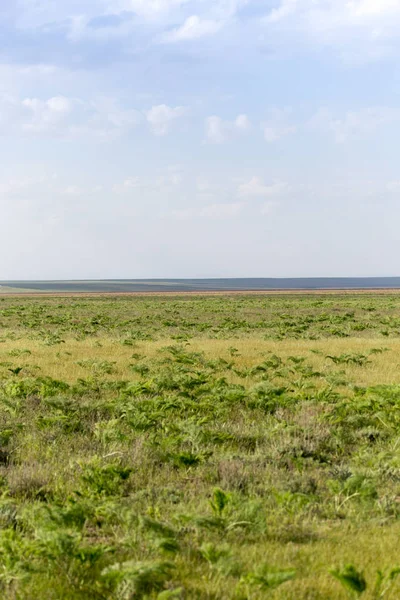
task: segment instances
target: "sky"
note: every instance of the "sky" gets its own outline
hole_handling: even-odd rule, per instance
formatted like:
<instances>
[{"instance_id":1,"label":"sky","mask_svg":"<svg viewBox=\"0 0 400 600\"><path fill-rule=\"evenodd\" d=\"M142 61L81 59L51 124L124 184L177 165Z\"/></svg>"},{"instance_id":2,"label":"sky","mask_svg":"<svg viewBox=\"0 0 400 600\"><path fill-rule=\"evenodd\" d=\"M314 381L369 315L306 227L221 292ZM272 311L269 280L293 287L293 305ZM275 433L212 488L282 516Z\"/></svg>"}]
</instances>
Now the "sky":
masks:
<instances>
[{"instance_id":1,"label":"sky","mask_svg":"<svg viewBox=\"0 0 400 600\"><path fill-rule=\"evenodd\" d=\"M0 5L0 280L33 279L368 276L400 276L400 101L400 0L8 0Z\"/></svg>"}]
</instances>

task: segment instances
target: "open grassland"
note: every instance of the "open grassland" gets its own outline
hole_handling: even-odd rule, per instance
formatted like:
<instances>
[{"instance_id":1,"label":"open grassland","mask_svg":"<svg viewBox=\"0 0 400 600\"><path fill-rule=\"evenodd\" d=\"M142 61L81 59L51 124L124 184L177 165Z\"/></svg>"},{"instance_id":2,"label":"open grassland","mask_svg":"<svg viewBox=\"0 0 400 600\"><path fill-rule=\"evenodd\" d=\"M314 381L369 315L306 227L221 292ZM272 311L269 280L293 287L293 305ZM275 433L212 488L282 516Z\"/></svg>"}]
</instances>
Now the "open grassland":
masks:
<instances>
[{"instance_id":1,"label":"open grassland","mask_svg":"<svg viewBox=\"0 0 400 600\"><path fill-rule=\"evenodd\" d=\"M347 598L392 599L400 598L399 554L400 516L400 294L316 294L291 295L116 297L0 297L0 598L10 600L236 599L338 600Z\"/></svg>"}]
</instances>

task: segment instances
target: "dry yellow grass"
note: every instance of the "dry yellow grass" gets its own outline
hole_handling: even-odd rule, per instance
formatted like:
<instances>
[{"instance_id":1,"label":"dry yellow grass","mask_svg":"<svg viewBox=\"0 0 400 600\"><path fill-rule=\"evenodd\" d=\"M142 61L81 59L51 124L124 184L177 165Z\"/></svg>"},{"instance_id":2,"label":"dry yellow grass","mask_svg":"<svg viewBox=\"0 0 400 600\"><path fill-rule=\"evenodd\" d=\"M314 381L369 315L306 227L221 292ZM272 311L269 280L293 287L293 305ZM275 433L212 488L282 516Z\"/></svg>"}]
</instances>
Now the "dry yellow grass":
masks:
<instances>
[{"instance_id":1,"label":"dry yellow grass","mask_svg":"<svg viewBox=\"0 0 400 600\"><path fill-rule=\"evenodd\" d=\"M366 338L334 339L313 341L307 340L288 340L276 341L264 340L256 337L239 340L225 340L203 339L193 340L185 347L195 352L203 352L207 358L213 359L220 358L231 359L230 349L234 347L239 351L234 360L237 367L251 367L260 363L269 353L276 354L285 359L291 356L305 357L316 370L325 371L328 365L332 369L332 363L324 357L328 355L340 355L346 353L366 353L375 348L383 348L388 351L373 356L368 364L362 368L352 365L337 365L337 371L343 371L350 382L360 385L396 384L400 382L400 339ZM103 338L99 341L91 339L80 341L66 338L66 342L57 346L46 346L41 342L25 339L16 341L8 340L0 344L0 362L10 361L10 353L14 350L29 350L32 354L24 354L13 361L26 366L39 366L43 375L72 382L85 374L85 369L77 364L77 361L92 360L116 362L116 373L122 378L133 378L129 365L133 364L132 353L149 358L157 356L162 348L178 344L174 339L164 339L160 341L138 342L133 346L124 346L114 338ZM315 350L322 354L313 354Z\"/></svg>"}]
</instances>

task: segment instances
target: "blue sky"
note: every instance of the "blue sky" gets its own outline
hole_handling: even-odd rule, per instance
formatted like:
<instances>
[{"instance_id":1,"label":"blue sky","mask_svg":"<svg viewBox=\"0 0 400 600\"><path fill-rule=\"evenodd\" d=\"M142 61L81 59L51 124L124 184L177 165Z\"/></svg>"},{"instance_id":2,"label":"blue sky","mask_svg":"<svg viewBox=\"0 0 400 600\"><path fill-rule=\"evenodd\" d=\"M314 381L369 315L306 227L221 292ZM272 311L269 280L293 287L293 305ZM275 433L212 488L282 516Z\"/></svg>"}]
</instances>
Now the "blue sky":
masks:
<instances>
[{"instance_id":1,"label":"blue sky","mask_svg":"<svg viewBox=\"0 0 400 600\"><path fill-rule=\"evenodd\" d=\"M56 0L9 0L0 6L0 195L1 210L0 279L69 278L351 276L399 275L400 171L398 153L400 134L400 0Z\"/></svg>"}]
</instances>

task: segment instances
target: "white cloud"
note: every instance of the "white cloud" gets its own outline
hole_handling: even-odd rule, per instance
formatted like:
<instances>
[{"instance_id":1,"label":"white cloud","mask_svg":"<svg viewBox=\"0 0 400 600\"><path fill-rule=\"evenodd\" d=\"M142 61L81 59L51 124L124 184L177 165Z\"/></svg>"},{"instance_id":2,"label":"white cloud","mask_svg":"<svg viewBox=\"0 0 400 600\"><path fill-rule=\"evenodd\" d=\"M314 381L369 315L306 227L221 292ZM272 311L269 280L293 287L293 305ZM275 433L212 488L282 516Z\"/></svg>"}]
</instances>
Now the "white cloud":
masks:
<instances>
[{"instance_id":1,"label":"white cloud","mask_svg":"<svg viewBox=\"0 0 400 600\"><path fill-rule=\"evenodd\" d=\"M399 45L398 31L400 26L400 0L281 0L280 5L271 11L264 21L270 38L273 33L279 32L279 41L286 49L291 39L298 48L301 38L306 45L314 42L324 46L330 46L337 50L341 58L348 62L363 62L379 59L388 54L392 53L395 47Z\"/></svg>"},{"instance_id":2,"label":"white cloud","mask_svg":"<svg viewBox=\"0 0 400 600\"><path fill-rule=\"evenodd\" d=\"M163 175L161 178L162 183L167 185L178 186L183 182L183 169L181 165L172 165L168 166L166 175Z\"/></svg>"},{"instance_id":3,"label":"white cloud","mask_svg":"<svg viewBox=\"0 0 400 600\"><path fill-rule=\"evenodd\" d=\"M157 177L154 173L150 180L149 178L134 176L127 177L121 182L116 183L112 187L112 191L121 194L131 194L136 190L140 189L142 193L143 191L160 193L180 186L183 180L183 168L179 165L169 165L166 169L162 169Z\"/></svg>"},{"instance_id":4,"label":"white cloud","mask_svg":"<svg viewBox=\"0 0 400 600\"><path fill-rule=\"evenodd\" d=\"M225 141L226 137L226 133L225 131L226 127L224 123L220 117L216 116L211 116L206 119L206 133L208 141L215 143L221 143Z\"/></svg>"},{"instance_id":5,"label":"white cloud","mask_svg":"<svg viewBox=\"0 0 400 600\"><path fill-rule=\"evenodd\" d=\"M295 12L298 5L298 0L281 0L281 5L277 8L273 9L268 16L266 20L271 23L277 22L281 20Z\"/></svg>"},{"instance_id":6,"label":"white cloud","mask_svg":"<svg viewBox=\"0 0 400 600\"><path fill-rule=\"evenodd\" d=\"M139 188L142 187L142 183L138 177L129 177L126 179L121 183L115 184L112 188L114 192L119 193L125 193Z\"/></svg>"},{"instance_id":7,"label":"white cloud","mask_svg":"<svg viewBox=\"0 0 400 600\"><path fill-rule=\"evenodd\" d=\"M117 38L126 38L127 44L131 45L134 28L143 37L149 36L150 43L188 41L214 35L226 26L233 25L232 29L237 33L243 24L239 9L248 5L251 13L252 4L257 10L263 2L255 0L61 0L9 0L10 8L6 10L11 22L15 22L19 30L40 29L65 33L70 41L86 40L107 41ZM298 47L301 37L307 45L313 40L323 45L332 45L344 56L356 60L378 58L391 51L391 47L399 44L398 33L400 22L400 0L282 0L264 3L270 5L277 4L264 19L259 19L259 24L263 23L265 37L270 47L277 46L287 48L290 40ZM260 30L252 29L247 31L255 43L259 36Z\"/></svg>"},{"instance_id":8,"label":"white cloud","mask_svg":"<svg viewBox=\"0 0 400 600\"><path fill-rule=\"evenodd\" d=\"M203 217L214 218L236 217L241 213L244 207L244 203L240 202L233 202L235 203L219 204L213 204L203 208L199 215Z\"/></svg>"},{"instance_id":9,"label":"white cloud","mask_svg":"<svg viewBox=\"0 0 400 600\"><path fill-rule=\"evenodd\" d=\"M92 113L91 123L99 127L103 126L105 129L109 128L121 131L126 131L135 127L143 120L143 116L138 110L129 108L122 108L114 98L104 98L97 99L89 104Z\"/></svg>"},{"instance_id":10,"label":"white cloud","mask_svg":"<svg viewBox=\"0 0 400 600\"><path fill-rule=\"evenodd\" d=\"M72 102L67 98L62 96L58 96L49 99L46 104L50 111L56 114L67 114L71 111L72 107Z\"/></svg>"},{"instance_id":11,"label":"white cloud","mask_svg":"<svg viewBox=\"0 0 400 600\"><path fill-rule=\"evenodd\" d=\"M113 12L132 11L138 15L152 20L162 18L168 18L168 15L182 14L187 5L194 5L200 16L209 19L214 18L218 20L226 20L235 15L240 7L249 3L253 0L105 0L108 12Z\"/></svg>"},{"instance_id":12,"label":"white cloud","mask_svg":"<svg viewBox=\"0 0 400 600\"><path fill-rule=\"evenodd\" d=\"M243 115L238 115L234 123L235 127L237 130L246 132L247 131L251 128L251 123L247 115L245 114L241 114Z\"/></svg>"},{"instance_id":13,"label":"white cloud","mask_svg":"<svg viewBox=\"0 0 400 600\"><path fill-rule=\"evenodd\" d=\"M339 117L335 116L332 111L326 108L321 108L307 124L313 129L332 134L337 143L343 143L351 139L370 134L379 129L389 124L400 120L400 110L387 107L371 107L353 111L347 111L343 116Z\"/></svg>"},{"instance_id":14,"label":"white cloud","mask_svg":"<svg viewBox=\"0 0 400 600\"><path fill-rule=\"evenodd\" d=\"M369 19L373 20L377 17L385 17L400 14L400 0L281 0L280 5L272 10L266 18L266 21L271 23L287 19L294 16L307 20L312 27L323 24L335 28L346 24L350 25L365 20Z\"/></svg>"},{"instance_id":15,"label":"white cloud","mask_svg":"<svg viewBox=\"0 0 400 600\"><path fill-rule=\"evenodd\" d=\"M81 187L74 185L68 185L63 191L64 194L70 196L78 196L82 195L84 191Z\"/></svg>"},{"instance_id":16,"label":"white cloud","mask_svg":"<svg viewBox=\"0 0 400 600\"><path fill-rule=\"evenodd\" d=\"M146 118L150 125L154 134L160 136L166 135L169 131L174 121L186 114L186 110L185 107L180 106L173 108L163 104L161 105L153 106L146 114Z\"/></svg>"},{"instance_id":17,"label":"white cloud","mask_svg":"<svg viewBox=\"0 0 400 600\"><path fill-rule=\"evenodd\" d=\"M179 27L164 36L163 41L168 42L172 42L189 41L216 34L220 30L224 23L213 20L206 20L202 19L197 15L192 15L186 19L186 21Z\"/></svg>"},{"instance_id":18,"label":"white cloud","mask_svg":"<svg viewBox=\"0 0 400 600\"><path fill-rule=\"evenodd\" d=\"M208 205L201 208L190 208L172 211L172 216L183 220L197 218L212 218L210 219L233 218L240 215L245 206L245 202L233 202L231 203L217 203Z\"/></svg>"},{"instance_id":19,"label":"white cloud","mask_svg":"<svg viewBox=\"0 0 400 600\"><path fill-rule=\"evenodd\" d=\"M42 176L23 177L13 178L5 180L0 180L0 197L10 197L19 196L25 193L31 193L32 190L41 189L50 185L54 178L47 175L40 175Z\"/></svg>"},{"instance_id":20,"label":"white cloud","mask_svg":"<svg viewBox=\"0 0 400 600\"><path fill-rule=\"evenodd\" d=\"M116 12L131 11L143 17L150 18L157 17L182 6L191 0L106 0L106 6L109 12Z\"/></svg>"},{"instance_id":21,"label":"white cloud","mask_svg":"<svg viewBox=\"0 0 400 600\"><path fill-rule=\"evenodd\" d=\"M261 124L261 125L265 140L270 143L277 141L282 138L296 132L297 127L289 122L289 116L292 114L290 109L274 109L270 111L268 119Z\"/></svg>"},{"instance_id":22,"label":"white cloud","mask_svg":"<svg viewBox=\"0 0 400 600\"><path fill-rule=\"evenodd\" d=\"M29 132L41 132L54 131L65 122L68 116L73 110L74 101L65 97L59 96L44 101L37 98L27 98L23 100L21 104L29 113L26 120L22 123L22 129Z\"/></svg>"},{"instance_id":23,"label":"white cloud","mask_svg":"<svg viewBox=\"0 0 400 600\"><path fill-rule=\"evenodd\" d=\"M210 116L205 120L207 142L218 144L222 143L232 138L237 134L245 133L249 131L251 127L251 123L247 115L243 114L238 116L234 121L225 121L217 116Z\"/></svg>"},{"instance_id":24,"label":"white cloud","mask_svg":"<svg viewBox=\"0 0 400 600\"><path fill-rule=\"evenodd\" d=\"M54 132L65 126L74 107L75 101L62 96L57 96L44 100L37 98L28 98L20 99L10 95L4 94L0 96L0 134L15 133L35 133Z\"/></svg>"},{"instance_id":25,"label":"white cloud","mask_svg":"<svg viewBox=\"0 0 400 600\"><path fill-rule=\"evenodd\" d=\"M195 2L191 0L57 0L9 0L11 6L8 10L9 17L14 20L19 30L26 30L42 28L53 29L67 29L69 40L74 41L81 39L104 40L125 36L137 25L154 27L161 30L165 27L175 26L171 39L176 35L178 40L195 39L215 33L236 14L239 7L248 3L250 0L202 0ZM197 13L188 14L188 7L192 3ZM96 27L92 27L90 22L97 18ZM176 28L177 23L183 24ZM121 17L120 21L115 17Z\"/></svg>"},{"instance_id":26,"label":"white cloud","mask_svg":"<svg viewBox=\"0 0 400 600\"><path fill-rule=\"evenodd\" d=\"M270 197L277 196L287 191L289 186L286 182L275 182L269 185L264 184L264 183L260 178L255 176L249 181L245 183L240 184L238 190L238 195L241 197Z\"/></svg>"},{"instance_id":27,"label":"white cloud","mask_svg":"<svg viewBox=\"0 0 400 600\"><path fill-rule=\"evenodd\" d=\"M106 138L121 134L137 126L143 118L140 112L134 109L122 109L113 99L101 99L94 101L88 101L77 98L70 98L63 96L56 96L46 99L31 97L21 99L17 97L3 94L0 98L0 135L14 134L65 137L77 137L85 135L89 135Z\"/></svg>"},{"instance_id":28,"label":"white cloud","mask_svg":"<svg viewBox=\"0 0 400 600\"><path fill-rule=\"evenodd\" d=\"M351 0L353 1L348 1L346 5L350 15L357 17L367 17L386 14L389 13L396 13L400 11L400 4L399 0Z\"/></svg>"},{"instance_id":29,"label":"white cloud","mask_svg":"<svg viewBox=\"0 0 400 600\"><path fill-rule=\"evenodd\" d=\"M109 42L110 40L123 38L131 35L137 23L134 18L122 18L118 21L118 15L113 15L117 17L116 21L111 20L112 15L108 16L109 22L106 14L104 17L104 22L94 26L94 21L89 17L82 14L77 16L72 16L69 20L67 37L70 42L78 42L83 40L87 41L102 42Z\"/></svg>"}]
</instances>

